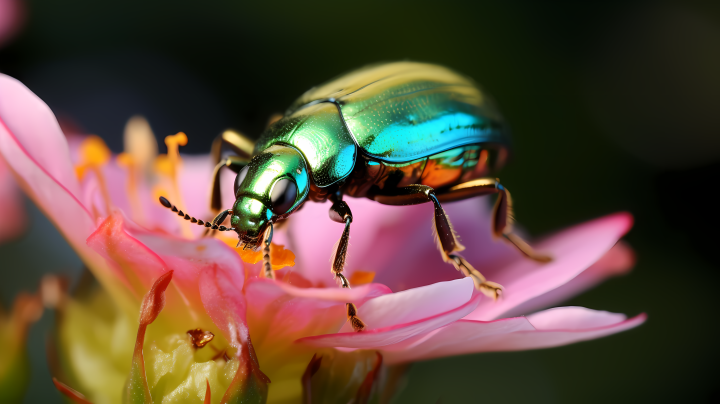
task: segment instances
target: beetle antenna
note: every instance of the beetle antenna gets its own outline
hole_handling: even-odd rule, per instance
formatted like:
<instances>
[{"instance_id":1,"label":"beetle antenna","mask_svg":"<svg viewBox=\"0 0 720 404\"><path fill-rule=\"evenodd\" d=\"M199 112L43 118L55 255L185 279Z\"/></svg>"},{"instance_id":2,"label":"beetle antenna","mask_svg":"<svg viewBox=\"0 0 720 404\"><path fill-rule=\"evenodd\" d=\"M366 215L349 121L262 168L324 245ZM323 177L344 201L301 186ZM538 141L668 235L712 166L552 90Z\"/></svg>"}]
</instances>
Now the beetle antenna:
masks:
<instances>
[{"instance_id":1,"label":"beetle antenna","mask_svg":"<svg viewBox=\"0 0 720 404\"><path fill-rule=\"evenodd\" d=\"M207 228L211 230L226 231L235 231L235 229L213 223L209 221L205 221L197 219L185 213L170 202L166 197L160 196L159 199L160 203L165 207L175 212L181 217L191 222Z\"/></svg>"},{"instance_id":2,"label":"beetle antenna","mask_svg":"<svg viewBox=\"0 0 720 404\"><path fill-rule=\"evenodd\" d=\"M270 254L270 247L273 235L273 223L269 221L269 228L266 230L264 243L265 245L263 251L263 260L264 276L269 279L274 279L274 274L272 268Z\"/></svg>"}]
</instances>

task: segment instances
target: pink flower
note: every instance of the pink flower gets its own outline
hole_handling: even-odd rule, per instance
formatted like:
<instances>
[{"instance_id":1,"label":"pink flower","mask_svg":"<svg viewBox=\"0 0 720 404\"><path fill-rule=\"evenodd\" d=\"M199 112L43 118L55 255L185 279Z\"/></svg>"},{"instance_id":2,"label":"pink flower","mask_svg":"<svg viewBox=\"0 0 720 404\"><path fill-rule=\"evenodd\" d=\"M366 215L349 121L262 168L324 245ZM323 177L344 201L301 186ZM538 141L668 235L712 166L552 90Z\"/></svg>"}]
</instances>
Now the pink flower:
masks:
<instances>
[{"instance_id":1,"label":"pink flower","mask_svg":"<svg viewBox=\"0 0 720 404\"><path fill-rule=\"evenodd\" d=\"M213 392L244 381L239 394L255 394L259 401L296 402L304 392L318 402L344 402L369 396L381 366L465 353L545 348L601 337L637 326L645 320L644 314L628 319L623 315L575 307L556 308L518 317L552 305L632 266L632 250L616 241L628 231L633 220L627 213L615 214L579 225L534 243L539 250L551 253L556 260L544 265L527 260L509 246L491 241L486 202L477 198L444 206L467 249L463 255L489 279L504 285L503 297L495 302L474 290L473 283L442 261L431 235L432 206L388 207L365 200L349 200L354 217L347 271L354 289L339 289L331 279L329 257L343 227L327 219L327 205L307 203L273 239L296 253L297 265L276 270L276 281L259 277L260 265L242 264L238 252L219 239L200 237L202 229L178 218L157 204L157 191L174 193L170 199L195 217L206 219L211 163L207 157L185 158L182 166L173 154L157 160L155 174L136 152L117 159L94 140L70 139L70 148L47 106L13 78L0 77L0 150L34 201L50 217L110 295L120 318L135 323L142 299L156 282L168 282L164 310L148 328L142 344L147 385L152 398L178 399L183 391L203 400L207 383ZM76 339L89 338L78 330L92 325L79 319L65 329L69 362L75 376L73 386L91 397L112 399L115 385L97 374L83 375L83 359L72 353L84 347ZM216 335L209 345L228 356L225 366L236 371L230 379L202 367L223 357L200 357L207 348L180 355L188 347L184 332L198 328ZM345 318L345 302L355 302L368 329L354 333ZM169 355L193 356L185 374L172 378L173 371L162 365ZM101 364L104 351L111 358L114 352L97 341L88 341ZM129 374L134 333L119 351L127 354L125 375ZM155 190L147 183L154 174ZM119 325L107 325L116 334ZM184 137L169 139L182 144Z\"/></svg>"}]
</instances>

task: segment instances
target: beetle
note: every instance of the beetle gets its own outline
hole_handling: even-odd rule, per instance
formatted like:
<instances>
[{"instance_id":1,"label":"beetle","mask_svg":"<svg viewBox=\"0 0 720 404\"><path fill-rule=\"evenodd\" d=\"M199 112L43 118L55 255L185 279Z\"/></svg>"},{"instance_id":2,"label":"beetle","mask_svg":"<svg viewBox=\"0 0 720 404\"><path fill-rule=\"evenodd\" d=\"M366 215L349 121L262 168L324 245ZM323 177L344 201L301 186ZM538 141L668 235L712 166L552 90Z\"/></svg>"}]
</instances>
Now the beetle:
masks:
<instances>
[{"instance_id":1,"label":"beetle","mask_svg":"<svg viewBox=\"0 0 720 404\"><path fill-rule=\"evenodd\" d=\"M255 142L235 131L226 131L214 141L211 154L216 163L211 194L211 208L219 213L211 223L199 221L180 211L179 215L214 230L235 231L239 238L238 247L258 249L264 243L264 277L273 278L269 249L274 223L287 218L308 201L319 202L331 201L329 218L345 225L331 260L331 272L343 288L351 287L343 273L353 215L343 197L368 198L385 205L409 205L429 202L434 204L434 233L442 258L463 274L472 278L477 289L496 299L502 292L501 285L487 280L458 253L465 248L459 243L441 203L482 195L498 194L492 213L492 232L495 237L502 238L514 245L527 257L542 262L551 261L550 257L536 252L512 231L512 210L510 193L492 174L505 164L509 148L508 128L492 100L471 80L445 67L426 63L396 62L368 66L351 72L307 91L290 106L282 118L270 125ZM220 170L228 168L237 173L234 185L235 202L231 209L221 210ZM347 316L356 332L365 328L354 304L347 303ZM222 150L225 145L237 154L223 157ZM162 205L178 211L167 199L161 198ZM232 228L220 225L229 215Z\"/></svg>"}]
</instances>

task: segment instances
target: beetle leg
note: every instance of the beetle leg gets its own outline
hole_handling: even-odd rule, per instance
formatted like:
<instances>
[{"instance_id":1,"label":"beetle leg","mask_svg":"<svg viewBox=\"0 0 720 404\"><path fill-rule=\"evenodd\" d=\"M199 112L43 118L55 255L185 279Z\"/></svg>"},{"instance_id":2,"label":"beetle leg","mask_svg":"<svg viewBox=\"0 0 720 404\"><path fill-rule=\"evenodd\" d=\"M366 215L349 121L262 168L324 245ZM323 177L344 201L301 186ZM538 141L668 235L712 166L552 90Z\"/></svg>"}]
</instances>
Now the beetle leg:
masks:
<instances>
[{"instance_id":1,"label":"beetle leg","mask_svg":"<svg viewBox=\"0 0 720 404\"><path fill-rule=\"evenodd\" d=\"M329 211L330 220L345 224L343 233L340 239L335 246L335 250L331 258L331 270L335 278L339 280L342 288L350 288L349 282L342 272L344 268L350 236L350 225L352 221L352 214L348 205L337 197ZM365 324L357 315L357 307L352 303L346 303L347 317L355 331L361 331L365 328Z\"/></svg>"},{"instance_id":2,"label":"beetle leg","mask_svg":"<svg viewBox=\"0 0 720 404\"><path fill-rule=\"evenodd\" d=\"M222 168L226 167L237 173L249 163L247 159L235 156L229 156L221 160L215 167L213 171L212 181L211 198L210 206L212 211L216 212L220 210L222 205L221 197L220 174Z\"/></svg>"},{"instance_id":3,"label":"beetle leg","mask_svg":"<svg viewBox=\"0 0 720 404\"><path fill-rule=\"evenodd\" d=\"M210 207L213 212L217 212L221 209L220 168L227 167L237 173L251 160L254 147L254 142L240 133L230 130L226 130L214 140L211 150L211 155L212 161L216 164L213 175ZM224 145L229 147L238 156L229 156L223 159L222 156L222 149Z\"/></svg>"},{"instance_id":4,"label":"beetle leg","mask_svg":"<svg viewBox=\"0 0 720 404\"><path fill-rule=\"evenodd\" d=\"M211 149L211 156L214 162L220 162L222 152L222 148L224 145L229 147L237 155L248 159L252 157L255 142L238 132L231 130L226 130L214 140Z\"/></svg>"},{"instance_id":5,"label":"beetle leg","mask_svg":"<svg viewBox=\"0 0 720 404\"><path fill-rule=\"evenodd\" d=\"M434 224L433 228L438 246L444 261L452 264L459 271L473 280L475 287L489 297L498 298L502 292L502 286L494 282L487 281L483 275L475 269L461 256L456 252L464 250L464 246L460 244L449 220L440 203L434 189L428 186L415 184L393 190L393 194L376 195L372 198L379 203L390 205L411 205L432 202L434 206Z\"/></svg>"},{"instance_id":6,"label":"beetle leg","mask_svg":"<svg viewBox=\"0 0 720 404\"><path fill-rule=\"evenodd\" d=\"M514 220L512 209L512 200L509 192L505 187L501 185L498 179L486 178L482 178L463 183L449 188L442 193L438 198L442 201L451 201L468 198L469 197L497 193L498 197L494 206L492 213L492 233L497 238L502 237L517 248L525 255L529 258L539 262L549 262L553 259L550 256L536 252L530 245L521 238L512 232L512 225Z\"/></svg>"}]
</instances>

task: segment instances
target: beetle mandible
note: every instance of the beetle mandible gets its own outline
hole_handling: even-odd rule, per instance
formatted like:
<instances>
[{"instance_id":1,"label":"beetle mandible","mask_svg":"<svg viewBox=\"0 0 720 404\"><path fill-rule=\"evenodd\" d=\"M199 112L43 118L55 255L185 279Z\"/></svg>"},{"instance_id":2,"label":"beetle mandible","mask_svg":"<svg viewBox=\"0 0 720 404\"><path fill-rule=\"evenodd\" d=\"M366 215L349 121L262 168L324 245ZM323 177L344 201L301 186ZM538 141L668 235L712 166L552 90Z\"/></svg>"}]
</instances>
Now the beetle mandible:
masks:
<instances>
[{"instance_id":1,"label":"beetle mandible","mask_svg":"<svg viewBox=\"0 0 720 404\"><path fill-rule=\"evenodd\" d=\"M217 163L213 175L211 208L219 213L211 223L199 221L184 214L185 219L196 221L212 230L236 231L243 248L257 249L264 243L264 277L273 278L269 255L274 223L287 218L307 201L332 202L329 212L330 219L346 225L331 259L331 272L343 288L351 287L343 273L353 215L343 196L364 197L388 205L409 205L430 202L434 204L434 230L442 258L465 275L472 278L477 289L494 298L501 296L502 288L499 284L488 281L457 252L465 249L458 241L441 203L482 195L498 194L492 213L492 233L514 245L529 258L542 262L550 261L550 257L537 253L512 231L512 213L510 193L491 174L503 166L508 152L509 138L505 123L491 99L472 81L444 67L425 63L398 62L367 66L309 90L292 104L281 119L269 126L255 143L235 131L225 131L213 143L212 156ZM237 173L234 186L235 202L231 209L221 210L220 170L226 167ZM347 303L347 316L355 331L365 328L354 303ZM228 147L237 154L222 158L222 146ZM161 198L162 205L178 211L167 199ZM220 225L229 215L232 228Z\"/></svg>"}]
</instances>

